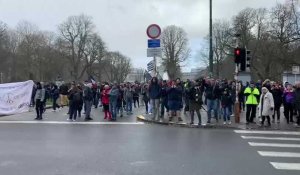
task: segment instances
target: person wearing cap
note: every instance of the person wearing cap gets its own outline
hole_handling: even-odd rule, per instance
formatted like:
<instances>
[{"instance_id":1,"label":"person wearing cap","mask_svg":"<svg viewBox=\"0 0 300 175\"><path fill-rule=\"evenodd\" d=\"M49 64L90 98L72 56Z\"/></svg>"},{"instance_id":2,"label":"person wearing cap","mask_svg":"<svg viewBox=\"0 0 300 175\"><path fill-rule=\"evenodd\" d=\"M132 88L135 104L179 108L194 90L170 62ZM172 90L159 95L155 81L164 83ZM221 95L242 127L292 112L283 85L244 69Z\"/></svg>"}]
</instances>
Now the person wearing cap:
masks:
<instances>
[{"instance_id":1,"label":"person wearing cap","mask_svg":"<svg viewBox=\"0 0 300 175\"><path fill-rule=\"evenodd\" d=\"M256 118L256 111L258 103L258 101L260 93L258 89L255 86L253 81L251 81L249 87L246 88L244 92L244 93L246 97L246 105L247 109L246 114L246 123L248 124L250 123L248 122L253 123L254 118ZM251 118L250 116L251 113Z\"/></svg>"},{"instance_id":2,"label":"person wearing cap","mask_svg":"<svg viewBox=\"0 0 300 175\"><path fill-rule=\"evenodd\" d=\"M264 124L265 119L267 118L268 126L271 126L270 117L274 112L274 101L273 96L269 91L267 87L262 87L262 93L260 99L259 105L258 106L259 114L262 118L261 125L262 127Z\"/></svg>"}]
</instances>

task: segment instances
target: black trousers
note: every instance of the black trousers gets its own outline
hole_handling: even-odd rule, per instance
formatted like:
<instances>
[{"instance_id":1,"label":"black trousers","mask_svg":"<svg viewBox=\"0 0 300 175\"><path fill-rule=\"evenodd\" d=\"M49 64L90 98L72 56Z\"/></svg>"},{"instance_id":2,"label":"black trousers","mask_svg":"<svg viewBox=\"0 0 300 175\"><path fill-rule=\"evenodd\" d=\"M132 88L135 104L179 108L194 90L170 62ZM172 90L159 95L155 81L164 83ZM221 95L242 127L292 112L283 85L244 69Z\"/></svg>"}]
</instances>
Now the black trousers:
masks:
<instances>
[{"instance_id":1,"label":"black trousers","mask_svg":"<svg viewBox=\"0 0 300 175\"><path fill-rule=\"evenodd\" d=\"M287 123L292 122L293 122L293 111L294 113L293 108L293 104L287 103L284 105L284 113L286 120L287 118Z\"/></svg>"},{"instance_id":2,"label":"black trousers","mask_svg":"<svg viewBox=\"0 0 300 175\"><path fill-rule=\"evenodd\" d=\"M270 116L262 116L262 120L261 124L263 125L265 121L266 117L267 119L268 125L271 125L270 120Z\"/></svg>"},{"instance_id":3,"label":"black trousers","mask_svg":"<svg viewBox=\"0 0 300 175\"><path fill-rule=\"evenodd\" d=\"M136 103L138 108L139 106L139 97L133 97L134 106L136 109Z\"/></svg>"},{"instance_id":4,"label":"black trousers","mask_svg":"<svg viewBox=\"0 0 300 175\"><path fill-rule=\"evenodd\" d=\"M255 105L247 104L246 107L247 105L246 117L246 121L249 122L253 122L253 121L256 116L256 111L257 105Z\"/></svg>"},{"instance_id":5,"label":"black trousers","mask_svg":"<svg viewBox=\"0 0 300 175\"><path fill-rule=\"evenodd\" d=\"M39 99L37 99L36 102L36 109L37 119L42 119L42 115L44 111L44 105L43 101L42 101Z\"/></svg>"},{"instance_id":6,"label":"black trousers","mask_svg":"<svg viewBox=\"0 0 300 175\"><path fill-rule=\"evenodd\" d=\"M148 113L148 105L149 101L148 100L144 100L145 107L146 109L146 113Z\"/></svg>"},{"instance_id":7,"label":"black trousers","mask_svg":"<svg viewBox=\"0 0 300 175\"><path fill-rule=\"evenodd\" d=\"M275 119L275 115L277 115L277 120L280 121L280 109L281 105L275 105L273 117L272 115L272 118Z\"/></svg>"},{"instance_id":8,"label":"black trousers","mask_svg":"<svg viewBox=\"0 0 300 175\"><path fill-rule=\"evenodd\" d=\"M53 98L53 105L52 106L53 110L56 110L56 108L60 108L60 107L57 103L57 99L59 98Z\"/></svg>"},{"instance_id":9,"label":"black trousers","mask_svg":"<svg viewBox=\"0 0 300 175\"><path fill-rule=\"evenodd\" d=\"M300 108L298 111L297 124L300 125Z\"/></svg>"},{"instance_id":10,"label":"black trousers","mask_svg":"<svg viewBox=\"0 0 300 175\"><path fill-rule=\"evenodd\" d=\"M195 112L196 112L198 119L199 123L197 124L201 125L202 120L201 122L201 115L200 110L196 110L194 111L190 111L191 117L191 123L194 123L194 118Z\"/></svg>"}]
</instances>

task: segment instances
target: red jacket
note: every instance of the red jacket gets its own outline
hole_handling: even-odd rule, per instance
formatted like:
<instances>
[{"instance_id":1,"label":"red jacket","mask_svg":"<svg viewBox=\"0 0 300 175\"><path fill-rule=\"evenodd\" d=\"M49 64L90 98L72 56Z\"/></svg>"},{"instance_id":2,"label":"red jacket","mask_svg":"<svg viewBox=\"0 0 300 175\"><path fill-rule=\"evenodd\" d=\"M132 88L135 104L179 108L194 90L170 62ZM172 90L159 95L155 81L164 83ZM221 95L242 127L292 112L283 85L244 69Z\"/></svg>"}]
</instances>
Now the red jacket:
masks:
<instances>
[{"instance_id":1,"label":"red jacket","mask_svg":"<svg viewBox=\"0 0 300 175\"><path fill-rule=\"evenodd\" d=\"M103 104L108 105L109 103L109 95L110 89L106 89L102 91L102 102Z\"/></svg>"}]
</instances>

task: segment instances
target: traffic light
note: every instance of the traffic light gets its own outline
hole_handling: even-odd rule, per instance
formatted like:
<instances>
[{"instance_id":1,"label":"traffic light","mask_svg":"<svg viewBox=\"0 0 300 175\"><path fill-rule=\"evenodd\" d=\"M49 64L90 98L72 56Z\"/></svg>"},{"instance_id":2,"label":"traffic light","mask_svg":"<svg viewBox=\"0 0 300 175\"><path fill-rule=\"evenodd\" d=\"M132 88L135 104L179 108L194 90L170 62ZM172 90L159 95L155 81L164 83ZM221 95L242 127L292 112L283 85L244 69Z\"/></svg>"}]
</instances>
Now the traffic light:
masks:
<instances>
[{"instance_id":1,"label":"traffic light","mask_svg":"<svg viewBox=\"0 0 300 175\"><path fill-rule=\"evenodd\" d=\"M236 60L234 60L236 64L239 64L241 60L241 48L238 48L238 47L234 49L234 59Z\"/></svg>"},{"instance_id":2,"label":"traffic light","mask_svg":"<svg viewBox=\"0 0 300 175\"><path fill-rule=\"evenodd\" d=\"M250 68L250 62L251 56L251 52L252 51L248 50L246 52L246 67L249 68Z\"/></svg>"},{"instance_id":3,"label":"traffic light","mask_svg":"<svg viewBox=\"0 0 300 175\"><path fill-rule=\"evenodd\" d=\"M242 71L246 71L246 49L244 48L241 49L240 60L240 70Z\"/></svg>"}]
</instances>

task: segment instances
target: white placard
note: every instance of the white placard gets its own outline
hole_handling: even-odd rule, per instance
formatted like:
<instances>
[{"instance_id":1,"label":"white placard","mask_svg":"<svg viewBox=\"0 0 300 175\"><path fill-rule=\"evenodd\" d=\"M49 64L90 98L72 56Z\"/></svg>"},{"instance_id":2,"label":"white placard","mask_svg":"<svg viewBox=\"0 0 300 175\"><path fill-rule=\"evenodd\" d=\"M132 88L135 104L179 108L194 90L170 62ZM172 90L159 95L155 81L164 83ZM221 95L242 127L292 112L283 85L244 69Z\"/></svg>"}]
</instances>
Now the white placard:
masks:
<instances>
[{"instance_id":1,"label":"white placard","mask_svg":"<svg viewBox=\"0 0 300 175\"><path fill-rule=\"evenodd\" d=\"M147 51L147 57L162 57L162 49L160 48L148 48Z\"/></svg>"},{"instance_id":2,"label":"white placard","mask_svg":"<svg viewBox=\"0 0 300 175\"><path fill-rule=\"evenodd\" d=\"M29 81L23 82L0 84L0 115L10 115L19 113L28 112L30 104L31 98L34 82L30 80Z\"/></svg>"}]
</instances>

